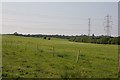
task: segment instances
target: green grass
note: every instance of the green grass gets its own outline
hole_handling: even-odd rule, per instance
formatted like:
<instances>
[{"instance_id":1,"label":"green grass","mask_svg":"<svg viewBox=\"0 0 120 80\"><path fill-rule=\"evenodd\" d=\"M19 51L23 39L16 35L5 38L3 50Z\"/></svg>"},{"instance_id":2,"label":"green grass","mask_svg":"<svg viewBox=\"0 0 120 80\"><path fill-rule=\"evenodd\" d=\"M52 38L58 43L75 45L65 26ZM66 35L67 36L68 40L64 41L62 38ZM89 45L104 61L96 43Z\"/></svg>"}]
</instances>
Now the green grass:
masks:
<instances>
[{"instance_id":1,"label":"green grass","mask_svg":"<svg viewBox=\"0 0 120 80\"><path fill-rule=\"evenodd\" d=\"M2 43L3 71L3 77L11 77L18 78L16 77L33 78L58 78L117 78L118 76L118 46L116 45L93 44L89 43L83 43L71 42L67 40L63 39L52 38L51 40L47 40L40 38L24 37L20 37L7 35L3 35L2 39ZM80 51L79 60L77 64L76 62L77 56L79 49ZM53 54L53 46L54 48L54 57Z\"/></svg>"},{"instance_id":2,"label":"green grass","mask_svg":"<svg viewBox=\"0 0 120 80\"><path fill-rule=\"evenodd\" d=\"M2 79L1 74L2 76L2 35L0 33L0 79Z\"/></svg>"}]
</instances>

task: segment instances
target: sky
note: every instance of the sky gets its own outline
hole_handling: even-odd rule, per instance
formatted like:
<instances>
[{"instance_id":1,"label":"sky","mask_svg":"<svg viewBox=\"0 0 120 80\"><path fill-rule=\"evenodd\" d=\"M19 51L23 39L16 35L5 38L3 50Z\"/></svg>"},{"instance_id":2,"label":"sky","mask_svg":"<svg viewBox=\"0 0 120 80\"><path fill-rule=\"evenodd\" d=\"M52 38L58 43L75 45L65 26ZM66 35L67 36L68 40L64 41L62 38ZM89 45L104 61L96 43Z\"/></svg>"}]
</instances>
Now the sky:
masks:
<instances>
[{"instance_id":1,"label":"sky","mask_svg":"<svg viewBox=\"0 0 120 80\"><path fill-rule=\"evenodd\" d=\"M118 3L116 2L3 2L2 5L2 32L3 34L8 33L12 33L16 32L24 34L50 34L73 35L88 34L88 18L91 18L91 36L92 34L99 35L104 35L106 34L104 29L105 25L106 24L102 24L105 22L104 18L108 13L112 18L113 24L111 24L112 26L110 29L111 35L113 36L117 36L118 34Z\"/></svg>"},{"instance_id":2,"label":"sky","mask_svg":"<svg viewBox=\"0 0 120 80\"><path fill-rule=\"evenodd\" d=\"M1 0L1 2L119 2L119 0Z\"/></svg>"}]
</instances>

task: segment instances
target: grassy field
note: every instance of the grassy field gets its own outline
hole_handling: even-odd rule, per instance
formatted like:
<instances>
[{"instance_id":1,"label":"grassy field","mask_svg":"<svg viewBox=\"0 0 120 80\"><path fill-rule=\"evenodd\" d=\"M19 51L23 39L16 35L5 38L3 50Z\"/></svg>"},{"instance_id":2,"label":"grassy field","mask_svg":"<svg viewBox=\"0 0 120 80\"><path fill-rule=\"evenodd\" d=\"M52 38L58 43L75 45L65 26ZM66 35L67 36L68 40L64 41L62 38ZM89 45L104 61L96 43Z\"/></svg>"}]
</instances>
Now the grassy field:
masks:
<instances>
[{"instance_id":1,"label":"grassy field","mask_svg":"<svg viewBox=\"0 0 120 80\"><path fill-rule=\"evenodd\" d=\"M67 40L63 39L51 38L51 40L46 40L42 38L22 37L3 35L2 40L2 44L3 70L3 77L13 77L18 78L16 77L33 78L58 78L104 78L117 78L118 76L118 46L116 45L93 44L89 43L83 43L71 42ZM76 61L79 50L80 50L79 59L78 64ZM54 46L54 51L53 49ZM54 52L54 57L53 55Z\"/></svg>"}]
</instances>

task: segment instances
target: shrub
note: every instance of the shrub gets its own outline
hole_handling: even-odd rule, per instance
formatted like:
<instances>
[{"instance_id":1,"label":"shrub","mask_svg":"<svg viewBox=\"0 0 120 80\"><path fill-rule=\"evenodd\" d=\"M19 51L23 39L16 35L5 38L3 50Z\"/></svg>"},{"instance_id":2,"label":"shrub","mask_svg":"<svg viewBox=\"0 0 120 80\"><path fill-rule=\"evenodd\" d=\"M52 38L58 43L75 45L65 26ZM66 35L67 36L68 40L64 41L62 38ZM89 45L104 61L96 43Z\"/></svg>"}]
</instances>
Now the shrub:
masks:
<instances>
[{"instance_id":1,"label":"shrub","mask_svg":"<svg viewBox=\"0 0 120 80\"><path fill-rule=\"evenodd\" d=\"M51 40L50 36L48 39L49 40Z\"/></svg>"},{"instance_id":2,"label":"shrub","mask_svg":"<svg viewBox=\"0 0 120 80\"><path fill-rule=\"evenodd\" d=\"M46 37L43 37L43 39L46 39Z\"/></svg>"}]
</instances>

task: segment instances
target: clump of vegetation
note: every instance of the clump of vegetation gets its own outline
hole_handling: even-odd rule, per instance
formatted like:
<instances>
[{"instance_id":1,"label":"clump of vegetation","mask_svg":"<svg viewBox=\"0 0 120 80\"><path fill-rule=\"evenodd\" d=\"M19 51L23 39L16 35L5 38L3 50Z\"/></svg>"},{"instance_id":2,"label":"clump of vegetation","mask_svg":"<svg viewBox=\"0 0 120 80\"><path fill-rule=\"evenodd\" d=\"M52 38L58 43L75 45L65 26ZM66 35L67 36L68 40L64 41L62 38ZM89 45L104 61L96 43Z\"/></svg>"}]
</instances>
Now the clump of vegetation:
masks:
<instances>
[{"instance_id":1,"label":"clump of vegetation","mask_svg":"<svg viewBox=\"0 0 120 80\"><path fill-rule=\"evenodd\" d=\"M69 55L63 54L59 54L56 56L63 58L68 56Z\"/></svg>"},{"instance_id":2,"label":"clump of vegetation","mask_svg":"<svg viewBox=\"0 0 120 80\"><path fill-rule=\"evenodd\" d=\"M72 71L67 71L69 70L65 71L64 72L61 76L61 78L65 79L74 78L89 78L90 77L87 73L86 71L74 71L76 72ZM87 75L88 75L88 76L87 77Z\"/></svg>"}]
</instances>

